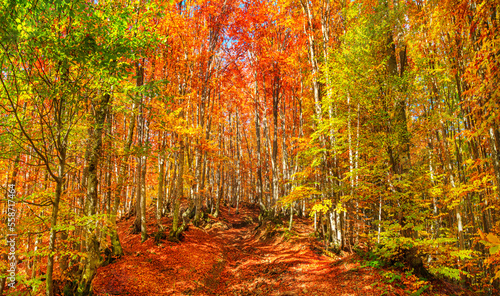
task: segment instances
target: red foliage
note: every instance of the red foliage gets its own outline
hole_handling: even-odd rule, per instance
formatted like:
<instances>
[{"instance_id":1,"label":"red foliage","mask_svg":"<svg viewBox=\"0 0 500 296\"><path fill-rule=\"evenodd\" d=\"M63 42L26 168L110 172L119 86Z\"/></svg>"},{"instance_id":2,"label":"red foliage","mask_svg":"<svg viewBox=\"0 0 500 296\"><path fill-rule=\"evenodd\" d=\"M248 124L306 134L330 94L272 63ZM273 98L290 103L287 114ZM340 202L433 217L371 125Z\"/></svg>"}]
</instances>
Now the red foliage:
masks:
<instances>
[{"instance_id":1,"label":"red foliage","mask_svg":"<svg viewBox=\"0 0 500 296\"><path fill-rule=\"evenodd\" d=\"M258 214L256 209L242 208L239 214L229 213L228 208L222 208L222 214L220 218L209 217L214 223L209 230L192 226L184 234L184 239L178 244L164 240L157 246L151 237L141 245L140 234L132 235L128 232L133 219L119 222L119 231L125 255L116 262L99 269L93 283L95 295L282 295L379 295L384 291L394 295L406 293L401 289L385 282L377 269L369 268L361 268L356 255L350 254L342 258L331 258L322 254L320 243L308 234L313 232L308 219L297 219L294 225L295 236L287 240L279 233L281 228L274 228L277 232L272 236L263 234L266 225L256 230L257 224L248 221L255 221ZM171 219L165 219L165 225L169 225ZM152 223L147 229L155 229ZM225 224L230 228L225 230ZM153 217L148 221L154 221Z\"/></svg>"}]
</instances>

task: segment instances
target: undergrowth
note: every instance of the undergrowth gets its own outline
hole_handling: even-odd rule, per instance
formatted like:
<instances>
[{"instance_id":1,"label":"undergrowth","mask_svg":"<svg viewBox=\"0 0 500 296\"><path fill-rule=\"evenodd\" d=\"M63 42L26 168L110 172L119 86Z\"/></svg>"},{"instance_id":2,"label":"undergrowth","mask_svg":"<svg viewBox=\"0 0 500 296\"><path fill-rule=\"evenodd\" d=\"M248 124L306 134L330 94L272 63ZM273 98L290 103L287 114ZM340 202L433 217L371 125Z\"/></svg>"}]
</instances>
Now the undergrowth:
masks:
<instances>
[{"instance_id":1,"label":"undergrowth","mask_svg":"<svg viewBox=\"0 0 500 296\"><path fill-rule=\"evenodd\" d=\"M354 250L362 259L360 263L360 268L370 268L377 269L382 278L381 281L392 286L401 288L402 289L411 296L417 296L421 295L426 291L431 290L432 286L426 279L422 279L413 274L413 270L407 267L402 263L397 261L393 262L371 250L365 251L355 246ZM380 292L380 295L389 295L391 291L390 292L386 286L377 286L375 282L372 286Z\"/></svg>"}]
</instances>

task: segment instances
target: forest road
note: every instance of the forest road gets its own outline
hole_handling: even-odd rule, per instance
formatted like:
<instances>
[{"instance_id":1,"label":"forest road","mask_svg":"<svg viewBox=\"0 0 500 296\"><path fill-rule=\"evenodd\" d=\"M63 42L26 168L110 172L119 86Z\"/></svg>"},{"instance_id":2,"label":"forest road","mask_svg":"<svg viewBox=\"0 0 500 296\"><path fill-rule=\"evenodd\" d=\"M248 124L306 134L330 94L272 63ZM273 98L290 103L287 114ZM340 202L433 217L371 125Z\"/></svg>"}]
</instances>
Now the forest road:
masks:
<instances>
[{"instance_id":1,"label":"forest road","mask_svg":"<svg viewBox=\"0 0 500 296\"><path fill-rule=\"evenodd\" d=\"M202 227L195 227L191 225L185 233L181 243L174 243L166 240L156 244L152 238L141 243L139 234L130 234L130 228L134 219L122 220L119 224L119 232L125 255L112 264L99 268L93 283L94 295L125 295L150 296L155 295L246 296L252 295L281 296L380 295L383 291L377 287L382 277L373 269L361 268L354 257L332 258L325 256L319 252L319 242L308 234L312 233L310 221L304 218L294 220L293 232L289 232L284 226L265 221L259 228L257 223L258 209L242 207L239 214L229 214L226 207L219 218L211 218L210 222ZM165 218L164 225L171 225L171 218ZM147 226L152 232L156 225L152 222ZM150 221L155 221L153 213Z\"/></svg>"}]
</instances>

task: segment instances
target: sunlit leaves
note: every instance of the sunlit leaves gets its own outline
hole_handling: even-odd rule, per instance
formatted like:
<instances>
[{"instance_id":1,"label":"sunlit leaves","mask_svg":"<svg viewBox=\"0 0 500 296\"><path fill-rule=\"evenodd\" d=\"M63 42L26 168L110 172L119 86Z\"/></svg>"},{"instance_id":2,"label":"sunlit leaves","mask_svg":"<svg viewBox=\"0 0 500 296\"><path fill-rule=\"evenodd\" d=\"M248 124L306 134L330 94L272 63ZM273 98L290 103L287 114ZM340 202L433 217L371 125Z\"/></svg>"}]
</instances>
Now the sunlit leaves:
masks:
<instances>
[{"instance_id":1,"label":"sunlit leaves","mask_svg":"<svg viewBox=\"0 0 500 296\"><path fill-rule=\"evenodd\" d=\"M313 216L318 213L326 214L330 209L332 205L332 201L328 199L320 201L319 201L313 204L312 208L311 209L310 215ZM340 211L343 209L341 208L337 209Z\"/></svg>"},{"instance_id":2,"label":"sunlit leaves","mask_svg":"<svg viewBox=\"0 0 500 296\"><path fill-rule=\"evenodd\" d=\"M292 190L289 195L282 197L281 200L282 203L288 205L294 202L303 200L304 199L308 199L316 195L322 194L318 190L312 187L304 186L297 186L292 189Z\"/></svg>"}]
</instances>

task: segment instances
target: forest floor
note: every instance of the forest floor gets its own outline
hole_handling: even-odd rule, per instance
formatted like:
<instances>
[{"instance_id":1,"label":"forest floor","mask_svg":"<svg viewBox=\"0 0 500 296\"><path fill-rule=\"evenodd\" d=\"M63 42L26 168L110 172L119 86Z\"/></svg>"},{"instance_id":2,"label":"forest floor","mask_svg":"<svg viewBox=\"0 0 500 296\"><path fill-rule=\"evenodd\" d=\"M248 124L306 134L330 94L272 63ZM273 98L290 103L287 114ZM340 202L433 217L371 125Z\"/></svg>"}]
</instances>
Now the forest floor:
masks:
<instances>
[{"instance_id":1,"label":"forest floor","mask_svg":"<svg viewBox=\"0 0 500 296\"><path fill-rule=\"evenodd\" d=\"M342 257L327 257L322 250L322 244L310 235L313 231L309 219L294 219L293 232L272 223L264 223L261 227L257 227L258 208L242 207L237 215L232 208L229 214L228 207L222 207L220 218L209 217L211 221L200 228L190 225L180 244L164 240L155 245L153 236L141 244L139 234L129 234L133 219L123 220L119 223L119 232L125 255L109 265L99 268L93 283L95 295L286 295L409 295L463 295L449 285L440 282L436 283L423 282L401 271L363 266L363 260L356 255L344 253ZM165 217L164 223L168 231L172 220ZM148 227L150 234L157 228L153 222ZM424 292L420 291L426 285L430 285ZM155 221L153 213L148 221Z\"/></svg>"}]
</instances>

